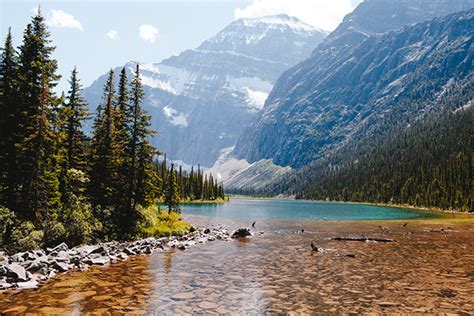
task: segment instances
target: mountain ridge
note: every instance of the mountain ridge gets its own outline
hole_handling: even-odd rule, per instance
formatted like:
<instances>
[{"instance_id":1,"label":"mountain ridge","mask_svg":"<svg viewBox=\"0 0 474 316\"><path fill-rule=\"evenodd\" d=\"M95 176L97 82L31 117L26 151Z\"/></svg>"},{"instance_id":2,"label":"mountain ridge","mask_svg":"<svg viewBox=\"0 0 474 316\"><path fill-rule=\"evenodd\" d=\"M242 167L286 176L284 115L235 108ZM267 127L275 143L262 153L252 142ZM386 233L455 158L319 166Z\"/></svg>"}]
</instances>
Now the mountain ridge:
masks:
<instances>
[{"instance_id":1,"label":"mountain ridge","mask_svg":"<svg viewBox=\"0 0 474 316\"><path fill-rule=\"evenodd\" d=\"M355 15L370 3L380 4L386 1L370 1L363 3L352 13L345 17L344 22L318 46L310 58L284 72L275 85L258 117L239 139L233 154L237 157L252 162L264 159L273 159L276 164L284 166L300 167L333 152L338 149L340 144L346 143L352 139L348 135L359 133L361 124L370 127L392 110L387 99L398 96L395 91L397 87L401 89L404 74L410 74L420 67L430 67L423 63L423 54L414 47L396 47L401 43L414 45L413 38L417 36L415 26L421 24L410 24L403 28L380 34L373 34L360 42L359 32L355 36L352 29L343 23L354 22L348 17ZM388 42L381 42L387 34L401 34L391 47L387 47ZM447 2L441 0L440 4L456 4L472 7L474 2L470 1ZM414 53L412 60L403 65L401 58L410 53ZM422 44L433 50L438 43L434 37L431 44L426 41ZM437 58L449 58L448 53L439 49ZM471 58L466 47L453 47L452 49L460 49ZM405 30L414 30L411 34L399 33ZM441 5L441 12L452 8ZM348 29L349 33L341 33L340 29ZM369 92L368 85L376 92ZM450 74L444 73L443 80ZM376 119L375 109L380 117ZM382 106L387 112L381 113ZM378 96L380 100L374 99L381 90ZM419 27L420 32L426 31ZM412 84L411 89L417 89ZM441 89L439 85L434 89Z\"/></svg>"},{"instance_id":2,"label":"mountain ridge","mask_svg":"<svg viewBox=\"0 0 474 316\"><path fill-rule=\"evenodd\" d=\"M153 118L152 127L160 133L152 141L153 145L166 153L169 159L179 160L192 165L212 166L219 156L220 150L234 145L237 138L261 108L276 79L287 68L308 56L326 34L294 18L287 16L279 15L275 17L268 16L260 19L240 19L232 22L215 36L205 41L197 49L189 49L156 63L140 65L145 92L144 106ZM105 76L102 76L83 92L93 110L101 96ZM128 73L132 73L135 63L131 61L125 65ZM254 35L258 40L246 41ZM291 28L296 23L299 27ZM121 69L117 66L116 73Z\"/></svg>"}]
</instances>

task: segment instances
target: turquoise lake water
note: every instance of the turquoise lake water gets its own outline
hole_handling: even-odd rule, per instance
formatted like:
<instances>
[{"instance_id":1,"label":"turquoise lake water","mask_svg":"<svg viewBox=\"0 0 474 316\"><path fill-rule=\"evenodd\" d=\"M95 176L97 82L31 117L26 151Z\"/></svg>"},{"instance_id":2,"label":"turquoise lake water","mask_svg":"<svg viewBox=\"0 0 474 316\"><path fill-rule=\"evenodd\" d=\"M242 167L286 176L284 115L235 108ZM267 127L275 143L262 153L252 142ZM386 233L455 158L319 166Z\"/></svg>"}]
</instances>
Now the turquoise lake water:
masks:
<instances>
[{"instance_id":1,"label":"turquoise lake water","mask_svg":"<svg viewBox=\"0 0 474 316\"><path fill-rule=\"evenodd\" d=\"M188 214L237 219L255 220L259 219L280 220L326 220L330 221L345 220L377 220L400 219L421 218L434 217L435 215L427 213L421 213L410 210L390 207L383 207L359 204L292 200L252 199L233 198L227 203L211 204L186 204L182 205L182 210L183 214Z\"/></svg>"}]
</instances>

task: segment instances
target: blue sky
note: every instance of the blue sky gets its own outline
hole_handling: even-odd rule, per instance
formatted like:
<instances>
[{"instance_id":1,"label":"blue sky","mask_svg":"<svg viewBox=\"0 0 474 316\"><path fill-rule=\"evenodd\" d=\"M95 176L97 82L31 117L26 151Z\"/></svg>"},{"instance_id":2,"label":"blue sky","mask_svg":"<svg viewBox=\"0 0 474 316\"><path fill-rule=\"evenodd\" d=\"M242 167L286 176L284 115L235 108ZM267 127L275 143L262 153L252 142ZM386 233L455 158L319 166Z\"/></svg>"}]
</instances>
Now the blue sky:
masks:
<instances>
[{"instance_id":1,"label":"blue sky","mask_svg":"<svg viewBox=\"0 0 474 316\"><path fill-rule=\"evenodd\" d=\"M34 1L24 0L0 0L2 46L8 29L11 25L16 47L21 43L23 31L39 3L43 14L47 18L53 44L57 47L53 57L58 60L59 72L63 77L57 90L67 89L67 79L72 69L76 64L83 85L87 86L109 69L123 64L132 59L143 63L156 62L189 48L197 47L201 42L215 34L236 18L245 17L257 17L271 14L284 13L298 17L315 26L328 30L334 29L345 14L351 11L360 0L177 0L160 1L144 0L139 1L107 0L98 1L84 0L65 0L61 1L41 0Z\"/></svg>"}]
</instances>

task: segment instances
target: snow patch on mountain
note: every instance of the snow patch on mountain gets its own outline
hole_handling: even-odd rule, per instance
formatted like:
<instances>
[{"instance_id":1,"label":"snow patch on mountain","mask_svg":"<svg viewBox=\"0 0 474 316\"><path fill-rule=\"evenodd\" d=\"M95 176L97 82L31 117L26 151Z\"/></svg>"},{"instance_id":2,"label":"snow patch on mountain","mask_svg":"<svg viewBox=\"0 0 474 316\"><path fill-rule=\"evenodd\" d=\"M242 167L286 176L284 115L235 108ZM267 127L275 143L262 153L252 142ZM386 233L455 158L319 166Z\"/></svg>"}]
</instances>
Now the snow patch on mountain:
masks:
<instances>
[{"instance_id":1,"label":"snow patch on mountain","mask_svg":"<svg viewBox=\"0 0 474 316\"><path fill-rule=\"evenodd\" d=\"M173 94L177 94L175 88L174 90L171 86L169 81L166 82L143 75L141 77L143 85L148 86L152 88L157 88L168 92Z\"/></svg>"},{"instance_id":2,"label":"snow patch on mountain","mask_svg":"<svg viewBox=\"0 0 474 316\"><path fill-rule=\"evenodd\" d=\"M163 109L163 112L166 117L170 122L172 124L176 126L183 127L187 127L188 125L187 119L187 115L182 114L184 113L179 113L178 111L173 108L169 106L165 106Z\"/></svg>"},{"instance_id":3,"label":"snow patch on mountain","mask_svg":"<svg viewBox=\"0 0 474 316\"><path fill-rule=\"evenodd\" d=\"M244 87L245 90L247 95L248 103L250 106L258 110L262 109L264 105L265 101L268 96L268 93L254 90L250 89L252 88Z\"/></svg>"},{"instance_id":4,"label":"snow patch on mountain","mask_svg":"<svg viewBox=\"0 0 474 316\"><path fill-rule=\"evenodd\" d=\"M326 32L311 25L305 23L298 19L284 14L279 14L281 15L276 15L268 16L257 18L246 18L242 19L243 24L248 27L259 27L265 23L267 28L275 28L279 29L284 28L290 28L294 30L311 31L317 31L325 33Z\"/></svg>"},{"instance_id":5,"label":"snow patch on mountain","mask_svg":"<svg viewBox=\"0 0 474 316\"><path fill-rule=\"evenodd\" d=\"M176 95L181 94L186 88L188 83L195 80L197 77L187 70L182 68L178 68L166 65L160 64L141 64L142 74L142 80L143 84L150 87L155 88L161 89Z\"/></svg>"},{"instance_id":6,"label":"snow patch on mountain","mask_svg":"<svg viewBox=\"0 0 474 316\"><path fill-rule=\"evenodd\" d=\"M141 64L141 66L140 67L142 71L147 71L155 73L160 73L159 64L147 63L149 64Z\"/></svg>"},{"instance_id":7,"label":"snow patch on mountain","mask_svg":"<svg viewBox=\"0 0 474 316\"><path fill-rule=\"evenodd\" d=\"M233 90L245 92L245 88L249 88L255 91L260 91L264 93L269 93L273 87L272 83L269 82L256 77L245 77L235 78L227 75L226 80L228 83L229 88L233 89Z\"/></svg>"}]
</instances>

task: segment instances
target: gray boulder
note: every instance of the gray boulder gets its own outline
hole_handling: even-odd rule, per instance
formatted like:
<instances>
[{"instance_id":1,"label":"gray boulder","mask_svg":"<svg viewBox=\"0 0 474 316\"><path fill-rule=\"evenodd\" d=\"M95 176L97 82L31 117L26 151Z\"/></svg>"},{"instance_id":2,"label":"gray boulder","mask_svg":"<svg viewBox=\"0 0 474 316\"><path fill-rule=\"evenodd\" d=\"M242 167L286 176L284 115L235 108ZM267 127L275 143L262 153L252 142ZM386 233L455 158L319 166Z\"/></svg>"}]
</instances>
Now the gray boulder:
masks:
<instances>
[{"instance_id":1,"label":"gray boulder","mask_svg":"<svg viewBox=\"0 0 474 316\"><path fill-rule=\"evenodd\" d=\"M38 257L34 252L28 251L29 252L24 252L22 255L22 256L25 261L32 260L30 261L37 259Z\"/></svg>"},{"instance_id":2,"label":"gray boulder","mask_svg":"<svg viewBox=\"0 0 474 316\"><path fill-rule=\"evenodd\" d=\"M107 257L99 257L95 258L92 258L84 260L83 263L90 265L104 265L109 263L110 261L111 260Z\"/></svg>"},{"instance_id":3,"label":"gray boulder","mask_svg":"<svg viewBox=\"0 0 474 316\"><path fill-rule=\"evenodd\" d=\"M60 272L65 272L69 270L70 268L71 267L67 264L63 262L59 261L54 261L53 263L53 267Z\"/></svg>"},{"instance_id":4,"label":"gray boulder","mask_svg":"<svg viewBox=\"0 0 474 316\"><path fill-rule=\"evenodd\" d=\"M6 276L7 272L7 269L5 265L0 265L0 277Z\"/></svg>"},{"instance_id":5,"label":"gray boulder","mask_svg":"<svg viewBox=\"0 0 474 316\"><path fill-rule=\"evenodd\" d=\"M55 255L53 259L56 261L68 262L69 260L69 256L67 252L65 251L60 251L56 256Z\"/></svg>"},{"instance_id":6,"label":"gray boulder","mask_svg":"<svg viewBox=\"0 0 474 316\"><path fill-rule=\"evenodd\" d=\"M130 256L133 255L137 254L134 252L136 251L131 250L133 249L128 248L124 248L123 252L128 255Z\"/></svg>"},{"instance_id":7,"label":"gray boulder","mask_svg":"<svg viewBox=\"0 0 474 316\"><path fill-rule=\"evenodd\" d=\"M108 250L105 246L101 245L97 247L90 252L90 254L100 254L104 255L108 254Z\"/></svg>"},{"instance_id":8,"label":"gray boulder","mask_svg":"<svg viewBox=\"0 0 474 316\"><path fill-rule=\"evenodd\" d=\"M19 253L14 254L10 257L13 262L21 262L25 261L23 257L23 254L25 254L21 252Z\"/></svg>"},{"instance_id":9,"label":"gray boulder","mask_svg":"<svg viewBox=\"0 0 474 316\"><path fill-rule=\"evenodd\" d=\"M4 279L3 279L1 280L0 281L0 290L8 289L9 288L13 287L13 284L9 283Z\"/></svg>"},{"instance_id":10,"label":"gray boulder","mask_svg":"<svg viewBox=\"0 0 474 316\"><path fill-rule=\"evenodd\" d=\"M28 281L29 278L27 276L26 271L22 266L15 262L9 265L5 265L7 271L6 276L13 279L17 281Z\"/></svg>"},{"instance_id":11,"label":"gray boulder","mask_svg":"<svg viewBox=\"0 0 474 316\"><path fill-rule=\"evenodd\" d=\"M38 259L31 261L27 262L23 265L27 271L31 272L33 273L38 271L44 267L48 266L47 265L47 262L42 261L39 259Z\"/></svg>"}]
</instances>

